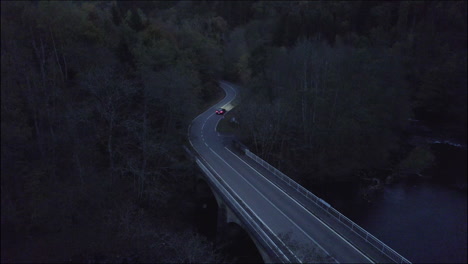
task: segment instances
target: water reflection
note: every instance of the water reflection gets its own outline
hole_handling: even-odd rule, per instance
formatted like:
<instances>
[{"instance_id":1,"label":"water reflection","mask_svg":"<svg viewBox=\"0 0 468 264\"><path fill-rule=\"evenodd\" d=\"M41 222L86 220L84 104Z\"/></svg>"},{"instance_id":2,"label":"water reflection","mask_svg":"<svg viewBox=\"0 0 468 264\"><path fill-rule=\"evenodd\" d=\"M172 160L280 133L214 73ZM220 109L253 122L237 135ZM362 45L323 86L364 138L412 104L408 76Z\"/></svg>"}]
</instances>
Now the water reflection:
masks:
<instances>
[{"instance_id":1,"label":"water reflection","mask_svg":"<svg viewBox=\"0 0 468 264\"><path fill-rule=\"evenodd\" d=\"M457 192L452 189L426 181L422 181L418 184L403 182L386 187L380 199L369 205L354 211L349 217L401 254L414 263L467 263L467 202L465 193Z\"/></svg>"}]
</instances>

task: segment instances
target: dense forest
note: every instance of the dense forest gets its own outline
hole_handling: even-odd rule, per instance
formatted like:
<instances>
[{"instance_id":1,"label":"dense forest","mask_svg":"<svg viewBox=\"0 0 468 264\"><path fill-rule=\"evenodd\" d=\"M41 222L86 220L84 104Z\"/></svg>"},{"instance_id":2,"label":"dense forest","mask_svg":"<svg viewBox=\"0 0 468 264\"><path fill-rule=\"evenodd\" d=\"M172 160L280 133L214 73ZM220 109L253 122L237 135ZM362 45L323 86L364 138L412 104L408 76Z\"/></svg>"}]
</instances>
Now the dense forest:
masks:
<instances>
[{"instance_id":1,"label":"dense forest","mask_svg":"<svg viewBox=\"0 0 468 264\"><path fill-rule=\"evenodd\" d=\"M254 151L306 185L326 181L347 181L373 175L382 171L392 171L394 176L418 173L431 164L432 155L426 146L418 146L413 149L402 149L402 135L410 120L423 120L437 127L445 127L460 140L466 143L466 69L466 2L417 2L379 1L345 2L325 1L324 2L272 3L259 2L251 5L257 13L253 20L233 30L227 44L227 73L236 73L246 87L237 119L241 126L242 137Z\"/></svg>"},{"instance_id":2,"label":"dense forest","mask_svg":"<svg viewBox=\"0 0 468 264\"><path fill-rule=\"evenodd\" d=\"M237 136L253 151L306 186L323 182L363 180L383 171L394 177L417 174L429 166L433 158L430 149L424 145L409 148L402 143L408 123L413 119L423 120L466 143L467 125L467 1L104 1L1 1L1 262L224 262L224 258L217 248L197 232L190 221L191 180L197 169L185 158L182 146L187 143L187 129L192 119L223 95L216 82L222 78L242 85L240 102L232 113L238 121Z\"/></svg>"}]
</instances>

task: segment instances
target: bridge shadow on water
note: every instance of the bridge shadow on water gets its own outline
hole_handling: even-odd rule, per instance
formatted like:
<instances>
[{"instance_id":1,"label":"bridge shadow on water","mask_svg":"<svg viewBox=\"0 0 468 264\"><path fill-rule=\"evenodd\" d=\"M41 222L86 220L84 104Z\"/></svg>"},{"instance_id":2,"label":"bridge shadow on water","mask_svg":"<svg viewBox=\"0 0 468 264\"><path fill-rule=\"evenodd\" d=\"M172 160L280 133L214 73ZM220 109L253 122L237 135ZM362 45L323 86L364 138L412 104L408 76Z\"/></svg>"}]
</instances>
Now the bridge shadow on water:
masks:
<instances>
[{"instance_id":1,"label":"bridge shadow on water","mask_svg":"<svg viewBox=\"0 0 468 264\"><path fill-rule=\"evenodd\" d=\"M215 245L215 246L226 259L225 261L231 263L263 263L263 260L256 246L246 231L240 226L234 223L220 223L226 225L222 228L218 228L218 206L214 195L208 185L203 181L201 180L196 183L196 208L194 218L197 231Z\"/></svg>"}]
</instances>

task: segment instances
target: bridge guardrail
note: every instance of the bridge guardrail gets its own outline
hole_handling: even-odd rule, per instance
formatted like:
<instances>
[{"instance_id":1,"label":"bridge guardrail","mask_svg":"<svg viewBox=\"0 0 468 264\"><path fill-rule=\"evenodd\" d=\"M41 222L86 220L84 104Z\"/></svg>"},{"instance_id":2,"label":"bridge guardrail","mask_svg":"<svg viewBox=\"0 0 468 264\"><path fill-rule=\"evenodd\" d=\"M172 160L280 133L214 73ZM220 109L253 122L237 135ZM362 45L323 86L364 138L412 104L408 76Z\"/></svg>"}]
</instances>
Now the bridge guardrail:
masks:
<instances>
[{"instance_id":1,"label":"bridge guardrail","mask_svg":"<svg viewBox=\"0 0 468 264\"><path fill-rule=\"evenodd\" d=\"M229 206L236 209L232 212L243 216L238 218L247 221L246 226L250 231L258 240L263 240L272 250L272 246L276 248L277 251L270 252L279 258L291 262L297 263L297 261L292 261L283 253L284 249L279 251L281 256L278 255L278 249L282 245L277 245L273 241L276 237L272 237L267 234L268 230L261 221L256 221L253 219L254 215L241 199L226 186L227 184L217 176L215 172L211 172L204 163L204 161L198 157L198 153L193 153L185 146L183 146L188 155L200 168L205 174L209 183L210 184L215 186L214 191L218 193ZM261 232L265 233L262 236Z\"/></svg>"},{"instance_id":2,"label":"bridge guardrail","mask_svg":"<svg viewBox=\"0 0 468 264\"><path fill-rule=\"evenodd\" d=\"M299 193L320 207L320 208L328 213L353 232L362 238L368 243L397 263L412 263L368 232L335 209L329 204L312 193L280 171L256 155L252 153L249 149L239 142L235 141L233 143L242 150L244 151L247 156L275 175L278 178L293 188Z\"/></svg>"}]
</instances>

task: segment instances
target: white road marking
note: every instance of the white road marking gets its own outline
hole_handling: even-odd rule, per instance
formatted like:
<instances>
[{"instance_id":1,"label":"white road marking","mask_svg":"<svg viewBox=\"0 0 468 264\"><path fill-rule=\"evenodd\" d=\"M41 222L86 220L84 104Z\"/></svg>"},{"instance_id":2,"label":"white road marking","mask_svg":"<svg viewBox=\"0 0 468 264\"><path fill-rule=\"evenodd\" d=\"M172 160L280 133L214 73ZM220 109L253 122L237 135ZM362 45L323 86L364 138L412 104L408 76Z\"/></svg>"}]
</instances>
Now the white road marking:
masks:
<instances>
[{"instance_id":1,"label":"white road marking","mask_svg":"<svg viewBox=\"0 0 468 264\"><path fill-rule=\"evenodd\" d=\"M223 147L227 150L233 155L236 157L253 170L262 177L268 181L268 182L279 190L293 201L302 208L309 214L315 218L331 231L335 234L341 239L358 252L368 260L372 263L376 263L373 261L345 239L342 236L332 229L320 219L313 214L307 209L303 206L295 199L285 192L275 184L270 181L269 179L259 172L238 156L226 147Z\"/></svg>"},{"instance_id":2,"label":"white road marking","mask_svg":"<svg viewBox=\"0 0 468 264\"><path fill-rule=\"evenodd\" d=\"M188 131L188 135L189 141L192 146L192 147L205 162L208 166L210 166L212 170L216 172L214 169L205 159L194 146L189 136L192 125L198 118L211 109L210 107L208 110L204 112L199 115L193 120L189 126ZM295 258L299 260L299 258L283 243L281 239L279 239L276 235L261 219L247 204L246 205L252 212L257 218L283 245L283 246L287 248L290 253L295 256ZM203 134L203 129L206 122L211 116L212 114L207 117L207 118L204 122L201 133ZM278 249L281 253L284 257L284 254L281 249ZM227 91L226 94L225 98L223 98L223 100L227 98L228 96ZM234 90L235 96L237 94L233 88L232 87L230 88ZM209 147L206 142L204 142L207 147L209 148ZM272 244L276 245L274 242ZM218 176L220 175L217 172ZM289 260L287 257L285 258ZM243 199L238 198L241 200ZM220 179L222 179L221 176Z\"/></svg>"},{"instance_id":3,"label":"white road marking","mask_svg":"<svg viewBox=\"0 0 468 264\"><path fill-rule=\"evenodd\" d=\"M234 97L236 97L237 96L237 92L236 91L232 86L225 83L225 85L231 88L234 92Z\"/></svg>"},{"instance_id":4,"label":"white road marking","mask_svg":"<svg viewBox=\"0 0 468 264\"><path fill-rule=\"evenodd\" d=\"M294 225L306 236L312 241L329 256L333 258L333 259L336 263L340 263L335 259L315 240L311 237L299 226L283 212L272 202L264 195L253 185L249 182L236 170L220 156L214 151L210 148L211 151L217 156L227 165L235 172L248 184L259 194L267 201L279 212Z\"/></svg>"},{"instance_id":5,"label":"white road marking","mask_svg":"<svg viewBox=\"0 0 468 264\"><path fill-rule=\"evenodd\" d=\"M209 149L225 163L245 181L267 201L300 230L311 240L338 263L331 255L312 238L301 228L287 216L278 208L267 198L261 193L251 184L236 170L215 152L211 149L204 139L203 134L204 127L207 121L213 114L210 114L205 120L202 127L202 137L205 144ZM310 214L339 237L349 245L357 251L362 254L363 253L358 250L346 240L337 233L314 215L300 204L294 199L287 194L277 186L270 181L255 169L248 164L231 151L225 147L229 152L238 158L256 172L277 188L302 208L308 213ZM246 205L259 220L271 231L288 250L292 254L298 259L297 257L276 235L255 213L247 204ZM201 114L195 118L189 126L188 132L190 132L191 127L195 120L205 113L206 111ZM198 153L208 166L219 175L209 163ZM237 92L233 87L227 84L223 85L230 87L234 92L234 97L237 96ZM193 148L198 152L195 148L192 142L189 137L189 141ZM215 126L215 131L218 124L221 119L219 119ZM368 256L362 255L366 258L371 262L374 262L367 257ZM226 95L223 100L228 97L228 93L226 91ZM233 101L232 100L225 104L225 106Z\"/></svg>"},{"instance_id":6,"label":"white road marking","mask_svg":"<svg viewBox=\"0 0 468 264\"><path fill-rule=\"evenodd\" d=\"M288 249L288 250L294 257L300 261L301 261L289 248L269 227L255 212L256 211L252 210L250 206L242 199L238 196L239 199L243 201L245 205L269 231L282 243L284 247ZM221 179L230 190L237 195L237 193L225 182L217 171L202 157L206 164L218 175L219 179ZM278 249L284 257L285 256L281 249L278 248ZM270 240L271 242L276 245L271 239ZM209 149L212 151L213 151L210 147Z\"/></svg>"},{"instance_id":7,"label":"white road marking","mask_svg":"<svg viewBox=\"0 0 468 264\"><path fill-rule=\"evenodd\" d=\"M190 139L190 130L193 124L197 119L208 111L215 106L211 106L213 107L207 108L209 109L201 113L196 117L194 118L188 128L187 135L187 136L189 139L189 141L193 148L195 149L193 144L191 140ZM220 102L224 100L228 97L228 94L225 90L225 96ZM237 93L236 93L234 88L231 87L231 89L233 89L235 93L235 97ZM203 127L202 129L202 134L203 132ZM208 117L209 118L211 115ZM206 119L205 122L206 124ZM226 83L225 85L227 85Z\"/></svg>"},{"instance_id":8,"label":"white road marking","mask_svg":"<svg viewBox=\"0 0 468 264\"><path fill-rule=\"evenodd\" d=\"M259 229L266 237L276 248L283 257L287 259L288 262L290 262L289 258L282 252L282 250L277 247L277 246L265 232L261 228ZM209 173L212 175L210 171L207 169L203 163L199 161L199 165L203 166L208 172ZM225 181L218 175L218 176L225 184L231 191L233 191ZM258 217L255 213L248 205L244 203L253 214L258 218ZM226 190L226 195L229 195L233 201L234 200L235 200L230 193ZM240 209L244 211L251 220L253 220L243 208L241 207ZM267 246L279 257L275 250L272 249L270 245ZM209 167L210 166L213 171L217 174L218 174L206 161L205 159L205 161ZM238 199L243 200L237 195L236 195ZM276 236L273 232L271 233ZM224 188L223 186L220 187ZM232 193L236 194L235 192ZM260 221L262 220L260 219L259 219ZM259 232L257 231L256 231L257 233Z\"/></svg>"},{"instance_id":9,"label":"white road marking","mask_svg":"<svg viewBox=\"0 0 468 264\"><path fill-rule=\"evenodd\" d=\"M215 125L214 127L214 131L217 132L217 130L216 129L221 119L218 119L218 120ZM219 133L218 134L219 136Z\"/></svg>"}]
</instances>

